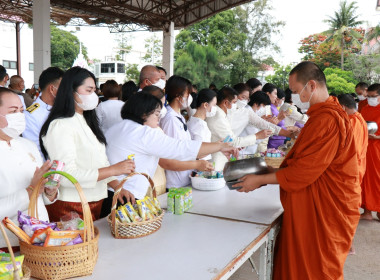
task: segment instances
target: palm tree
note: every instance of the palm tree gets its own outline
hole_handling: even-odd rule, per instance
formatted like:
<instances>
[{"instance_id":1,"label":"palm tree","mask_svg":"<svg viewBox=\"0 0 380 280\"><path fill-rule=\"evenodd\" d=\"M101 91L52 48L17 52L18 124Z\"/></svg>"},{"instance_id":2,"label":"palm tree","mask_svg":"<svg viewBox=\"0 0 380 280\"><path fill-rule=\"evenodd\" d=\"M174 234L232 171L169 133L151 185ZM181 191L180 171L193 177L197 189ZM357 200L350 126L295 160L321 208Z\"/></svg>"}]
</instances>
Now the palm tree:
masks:
<instances>
[{"instance_id":1,"label":"palm tree","mask_svg":"<svg viewBox=\"0 0 380 280\"><path fill-rule=\"evenodd\" d=\"M373 40L374 39L378 42L380 43L380 22L378 25L370 29L370 30L367 34L367 41L369 42Z\"/></svg>"},{"instance_id":2,"label":"palm tree","mask_svg":"<svg viewBox=\"0 0 380 280\"><path fill-rule=\"evenodd\" d=\"M352 38L350 43L355 47L360 47L359 39L363 36L355 30L353 28L363 23L363 21L359 21L356 12L357 9L356 2L352 2L348 4L346 0L340 2L340 9L334 13L334 16L330 16L324 21L330 24L330 28L324 33L328 36L325 41L333 40L332 48L341 50L341 69L344 70L344 51L347 37L351 37Z\"/></svg>"}]
</instances>

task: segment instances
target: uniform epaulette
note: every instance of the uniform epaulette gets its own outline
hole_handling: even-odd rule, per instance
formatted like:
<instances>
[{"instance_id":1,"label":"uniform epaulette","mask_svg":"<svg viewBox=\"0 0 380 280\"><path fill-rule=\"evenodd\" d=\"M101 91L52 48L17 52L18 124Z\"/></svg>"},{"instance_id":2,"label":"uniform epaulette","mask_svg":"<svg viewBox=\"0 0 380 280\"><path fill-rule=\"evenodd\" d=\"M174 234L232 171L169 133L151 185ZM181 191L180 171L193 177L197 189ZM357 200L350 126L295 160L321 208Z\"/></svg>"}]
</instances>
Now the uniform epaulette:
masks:
<instances>
[{"instance_id":1,"label":"uniform epaulette","mask_svg":"<svg viewBox=\"0 0 380 280\"><path fill-rule=\"evenodd\" d=\"M26 109L26 111L30 112L28 113L33 113L36 109L40 107L40 104L39 103L35 103L33 104Z\"/></svg>"}]
</instances>

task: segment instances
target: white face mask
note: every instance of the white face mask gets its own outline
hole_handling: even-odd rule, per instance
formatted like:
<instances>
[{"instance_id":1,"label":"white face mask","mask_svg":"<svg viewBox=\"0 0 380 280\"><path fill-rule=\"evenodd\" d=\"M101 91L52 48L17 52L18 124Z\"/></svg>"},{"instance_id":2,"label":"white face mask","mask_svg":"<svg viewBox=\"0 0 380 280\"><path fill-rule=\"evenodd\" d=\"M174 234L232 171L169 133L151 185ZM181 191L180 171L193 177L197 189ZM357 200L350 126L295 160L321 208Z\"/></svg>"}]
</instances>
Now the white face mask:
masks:
<instances>
[{"instance_id":1,"label":"white face mask","mask_svg":"<svg viewBox=\"0 0 380 280\"><path fill-rule=\"evenodd\" d=\"M279 104L278 103L278 108L279 108L284 104L284 100L281 100Z\"/></svg>"},{"instance_id":2,"label":"white face mask","mask_svg":"<svg viewBox=\"0 0 380 280\"><path fill-rule=\"evenodd\" d=\"M313 91L310 97L308 102L302 102L300 99L300 95L306 87L307 85L307 83L306 83L302 90L298 93L300 94L291 94L293 103L295 105L302 110L306 110L309 109L310 105L310 101L314 93Z\"/></svg>"},{"instance_id":3,"label":"white face mask","mask_svg":"<svg viewBox=\"0 0 380 280\"><path fill-rule=\"evenodd\" d=\"M83 103L80 103L76 102L77 105L85 111L87 111L92 110L96 108L99 102L99 98L95 92L93 92L89 95L82 95L76 92L82 102Z\"/></svg>"},{"instance_id":4,"label":"white face mask","mask_svg":"<svg viewBox=\"0 0 380 280\"><path fill-rule=\"evenodd\" d=\"M246 107L248 103L248 100L242 100L238 99L236 104L238 109L241 109Z\"/></svg>"},{"instance_id":5,"label":"white face mask","mask_svg":"<svg viewBox=\"0 0 380 280\"><path fill-rule=\"evenodd\" d=\"M5 134L12 138L17 138L21 134L24 132L26 125L25 119L25 115L21 112L17 112L17 113L8 114L4 116L5 115L0 115L1 116L6 118L8 125L7 127L1 129Z\"/></svg>"},{"instance_id":6,"label":"white face mask","mask_svg":"<svg viewBox=\"0 0 380 280\"><path fill-rule=\"evenodd\" d=\"M378 97L369 97L367 98L368 104L369 105L373 107L375 107L379 105Z\"/></svg>"},{"instance_id":7,"label":"white face mask","mask_svg":"<svg viewBox=\"0 0 380 280\"><path fill-rule=\"evenodd\" d=\"M156 83L153 84L150 80L148 80L151 84L158 87L163 90L165 88L166 84L166 83L163 79L159 79Z\"/></svg>"},{"instance_id":8,"label":"white face mask","mask_svg":"<svg viewBox=\"0 0 380 280\"><path fill-rule=\"evenodd\" d=\"M366 98L366 97L362 95L358 95L358 99L361 101L365 100Z\"/></svg>"},{"instance_id":9,"label":"white face mask","mask_svg":"<svg viewBox=\"0 0 380 280\"><path fill-rule=\"evenodd\" d=\"M190 94L187 99L186 101L186 98L182 97L181 108L182 109L184 109L189 108L193 100L192 96Z\"/></svg>"},{"instance_id":10,"label":"white face mask","mask_svg":"<svg viewBox=\"0 0 380 280\"><path fill-rule=\"evenodd\" d=\"M237 108L237 104L236 103L232 103L234 104L231 104L231 109L227 109L227 114L234 114L232 113L236 112Z\"/></svg>"},{"instance_id":11,"label":"white face mask","mask_svg":"<svg viewBox=\"0 0 380 280\"><path fill-rule=\"evenodd\" d=\"M216 106L212 106L211 109L211 111L210 112L206 112L206 117L214 117L216 113L217 109L216 110Z\"/></svg>"},{"instance_id":12,"label":"white face mask","mask_svg":"<svg viewBox=\"0 0 380 280\"><path fill-rule=\"evenodd\" d=\"M259 107L261 108L257 110L256 113L259 117L260 117L264 116L266 112L265 107Z\"/></svg>"},{"instance_id":13,"label":"white face mask","mask_svg":"<svg viewBox=\"0 0 380 280\"><path fill-rule=\"evenodd\" d=\"M167 112L167 110L165 106L163 106L160 112L160 119L164 118Z\"/></svg>"}]
</instances>

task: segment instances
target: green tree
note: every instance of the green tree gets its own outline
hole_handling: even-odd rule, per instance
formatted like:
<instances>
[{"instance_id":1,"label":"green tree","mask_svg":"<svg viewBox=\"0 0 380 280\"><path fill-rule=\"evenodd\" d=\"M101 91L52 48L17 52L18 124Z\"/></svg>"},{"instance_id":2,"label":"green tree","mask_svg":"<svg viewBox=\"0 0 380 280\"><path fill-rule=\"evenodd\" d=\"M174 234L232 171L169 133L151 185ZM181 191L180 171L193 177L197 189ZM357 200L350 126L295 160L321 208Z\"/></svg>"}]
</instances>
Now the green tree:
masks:
<instances>
[{"instance_id":1,"label":"green tree","mask_svg":"<svg viewBox=\"0 0 380 280\"><path fill-rule=\"evenodd\" d=\"M274 75L268 75L265 79L268 83L272 83L273 84L277 87L281 88L284 90L289 87L288 81L289 79L289 74L293 67L292 65L281 66L276 64L274 67L275 73Z\"/></svg>"},{"instance_id":2,"label":"green tree","mask_svg":"<svg viewBox=\"0 0 380 280\"><path fill-rule=\"evenodd\" d=\"M132 38L124 33L117 33L116 41L118 44L116 57L116 60L121 61L125 61L125 55L131 52L132 48L132 45L129 44L129 41L132 41Z\"/></svg>"},{"instance_id":3,"label":"green tree","mask_svg":"<svg viewBox=\"0 0 380 280\"><path fill-rule=\"evenodd\" d=\"M126 66L126 77L125 81L133 80L137 85L139 81L139 77L140 71L138 69L138 64L129 64L129 62Z\"/></svg>"},{"instance_id":4,"label":"green tree","mask_svg":"<svg viewBox=\"0 0 380 280\"><path fill-rule=\"evenodd\" d=\"M78 38L71 32L65 31L60 29L53 25L51 25L51 65L58 67L64 70L66 70L71 67L75 59L79 53L80 46L80 42ZM87 54L87 49L82 43L82 52L85 58L88 59Z\"/></svg>"},{"instance_id":5,"label":"green tree","mask_svg":"<svg viewBox=\"0 0 380 280\"><path fill-rule=\"evenodd\" d=\"M150 37L146 39L145 40L145 45L146 53L143 59L145 62L150 63L156 65L161 65L162 53L162 42L155 33L154 35Z\"/></svg>"},{"instance_id":6,"label":"green tree","mask_svg":"<svg viewBox=\"0 0 380 280\"><path fill-rule=\"evenodd\" d=\"M360 49L360 40L363 36L353 28L363 23L363 21L359 21L356 12L357 9L356 2L352 2L348 4L346 0L345 0L340 3L340 9L334 13L334 16L330 16L326 21L330 26L329 30L325 32L328 36L326 40L327 41L333 40L332 48L340 51L341 55L341 69L344 70L344 51L346 47L346 44L351 44ZM351 41L347 41L346 39L347 35L353 39Z\"/></svg>"},{"instance_id":7,"label":"green tree","mask_svg":"<svg viewBox=\"0 0 380 280\"><path fill-rule=\"evenodd\" d=\"M373 40L376 40L379 45L380 43L380 22L378 25L370 29L370 30L367 34L367 39L368 43Z\"/></svg>"},{"instance_id":8,"label":"green tree","mask_svg":"<svg viewBox=\"0 0 380 280\"><path fill-rule=\"evenodd\" d=\"M338 68L327 68L323 71L326 77L327 86L329 93L342 94L355 92L355 86L357 82L357 80L355 80L354 75L349 71L345 71Z\"/></svg>"},{"instance_id":9,"label":"green tree","mask_svg":"<svg viewBox=\"0 0 380 280\"><path fill-rule=\"evenodd\" d=\"M174 68L177 75L183 76L189 79L193 83L197 85L201 88L208 87L211 82L214 82L218 87L222 86L226 78L226 72L220 65L218 58L218 53L213 46L204 46L197 44L193 42L189 42L186 46L186 51L179 56L175 62Z\"/></svg>"},{"instance_id":10,"label":"green tree","mask_svg":"<svg viewBox=\"0 0 380 280\"><path fill-rule=\"evenodd\" d=\"M255 77L260 68L262 59L268 55L263 53L263 51L278 51L278 46L272 41L271 37L274 33L278 33L279 29L284 23L275 19L269 12L271 9L271 0L259 0L251 4L249 4L219 13L209 18L188 27L181 31L176 38L174 59L177 61L181 58L181 63L177 63L177 67L181 66L182 75L186 77L194 76L189 67L182 64L194 55L188 53L188 44L191 42L203 47L213 47L217 52L219 68L223 70L220 76L224 78L221 84L227 83L232 84L245 81L249 78ZM218 83L213 80L208 80L207 85L211 82ZM175 73L178 74L177 69L175 66ZM183 55L187 52L187 56Z\"/></svg>"},{"instance_id":11,"label":"green tree","mask_svg":"<svg viewBox=\"0 0 380 280\"><path fill-rule=\"evenodd\" d=\"M379 65L380 58L380 54L373 54L359 55L351 54L345 64L346 68L350 70L357 81L364 82L371 84L380 81L380 63Z\"/></svg>"}]
</instances>

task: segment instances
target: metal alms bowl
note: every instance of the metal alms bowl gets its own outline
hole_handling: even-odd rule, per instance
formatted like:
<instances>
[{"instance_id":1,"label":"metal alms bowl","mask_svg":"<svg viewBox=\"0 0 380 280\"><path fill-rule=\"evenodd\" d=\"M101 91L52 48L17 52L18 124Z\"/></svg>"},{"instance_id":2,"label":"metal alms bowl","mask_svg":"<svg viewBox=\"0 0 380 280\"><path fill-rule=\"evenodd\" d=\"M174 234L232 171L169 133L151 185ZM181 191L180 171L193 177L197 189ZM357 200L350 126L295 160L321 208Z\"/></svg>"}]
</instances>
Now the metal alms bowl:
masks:
<instances>
[{"instance_id":1,"label":"metal alms bowl","mask_svg":"<svg viewBox=\"0 0 380 280\"><path fill-rule=\"evenodd\" d=\"M378 130L378 126L376 122L369 121L365 122L367 123L368 131L369 134L375 134L377 131Z\"/></svg>"},{"instance_id":2,"label":"metal alms bowl","mask_svg":"<svg viewBox=\"0 0 380 280\"><path fill-rule=\"evenodd\" d=\"M269 172L268 167L264 159L260 157L256 157L254 158L250 158L229 162L226 163L224 167L223 174L224 178L228 185L229 182L232 181L235 183L237 179L239 179L244 176L250 174L265 174Z\"/></svg>"}]
</instances>

